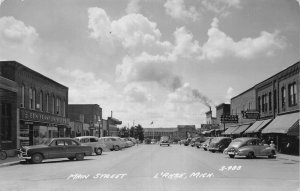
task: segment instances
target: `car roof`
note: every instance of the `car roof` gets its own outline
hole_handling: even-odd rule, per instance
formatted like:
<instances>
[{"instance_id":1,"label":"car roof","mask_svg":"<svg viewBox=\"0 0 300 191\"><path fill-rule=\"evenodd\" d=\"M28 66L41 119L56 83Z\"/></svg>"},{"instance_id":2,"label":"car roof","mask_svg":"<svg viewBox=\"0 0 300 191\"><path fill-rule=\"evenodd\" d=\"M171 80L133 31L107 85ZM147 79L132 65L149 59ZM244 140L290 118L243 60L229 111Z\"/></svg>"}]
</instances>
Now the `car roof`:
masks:
<instances>
[{"instance_id":1,"label":"car roof","mask_svg":"<svg viewBox=\"0 0 300 191\"><path fill-rule=\"evenodd\" d=\"M244 141L253 140L259 140L259 138L253 137L239 137L241 138L237 138L233 140L240 140Z\"/></svg>"},{"instance_id":2,"label":"car roof","mask_svg":"<svg viewBox=\"0 0 300 191\"><path fill-rule=\"evenodd\" d=\"M83 138L99 138L95 136L78 136L80 137L74 137L76 138L80 138L78 139Z\"/></svg>"}]
</instances>

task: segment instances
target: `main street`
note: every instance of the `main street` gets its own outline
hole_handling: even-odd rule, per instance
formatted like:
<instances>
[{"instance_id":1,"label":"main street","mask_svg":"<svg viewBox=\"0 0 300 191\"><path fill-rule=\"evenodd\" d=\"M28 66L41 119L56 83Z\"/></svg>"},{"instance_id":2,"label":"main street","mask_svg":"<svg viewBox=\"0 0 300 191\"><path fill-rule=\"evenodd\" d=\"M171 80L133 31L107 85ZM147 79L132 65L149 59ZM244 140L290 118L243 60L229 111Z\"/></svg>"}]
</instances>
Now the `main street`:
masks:
<instances>
[{"instance_id":1,"label":"main street","mask_svg":"<svg viewBox=\"0 0 300 191\"><path fill-rule=\"evenodd\" d=\"M221 153L212 153L188 146L178 145L174 145L161 147L158 145L139 145L119 151L107 152L100 156L91 156L87 157L82 161L70 161L67 159L47 160L40 164L19 164L14 166L4 167L0 169L0 190L26 190L30 191L39 190L75 190L117 190L121 191L128 190L137 190L141 191L146 190L213 190L266 190L291 191L299 189L299 162L276 159L261 158L251 159L240 158L232 159Z\"/></svg>"}]
</instances>

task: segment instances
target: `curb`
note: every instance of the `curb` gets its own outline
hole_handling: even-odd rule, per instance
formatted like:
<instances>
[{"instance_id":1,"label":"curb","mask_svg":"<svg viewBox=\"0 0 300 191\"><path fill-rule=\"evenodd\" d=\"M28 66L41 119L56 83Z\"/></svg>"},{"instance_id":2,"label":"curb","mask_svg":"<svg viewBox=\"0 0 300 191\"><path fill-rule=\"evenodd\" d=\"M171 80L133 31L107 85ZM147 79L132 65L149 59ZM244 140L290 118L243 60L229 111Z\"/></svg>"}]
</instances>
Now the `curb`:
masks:
<instances>
[{"instance_id":1,"label":"curb","mask_svg":"<svg viewBox=\"0 0 300 191\"><path fill-rule=\"evenodd\" d=\"M13 166L21 163L19 162L21 161L15 161L13 162L9 162L0 164L0 168L4 167Z\"/></svg>"}]
</instances>

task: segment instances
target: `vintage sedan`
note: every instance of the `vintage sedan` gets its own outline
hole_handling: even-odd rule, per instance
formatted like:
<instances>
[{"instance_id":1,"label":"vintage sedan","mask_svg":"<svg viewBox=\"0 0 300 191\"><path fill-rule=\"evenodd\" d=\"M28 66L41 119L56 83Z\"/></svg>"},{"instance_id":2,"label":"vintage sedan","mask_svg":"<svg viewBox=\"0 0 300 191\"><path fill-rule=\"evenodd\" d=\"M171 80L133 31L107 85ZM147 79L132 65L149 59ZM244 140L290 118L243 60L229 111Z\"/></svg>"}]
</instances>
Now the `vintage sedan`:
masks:
<instances>
[{"instance_id":1,"label":"vintage sedan","mask_svg":"<svg viewBox=\"0 0 300 191\"><path fill-rule=\"evenodd\" d=\"M121 149L125 148L125 143L121 141L120 137L101 137L100 139L99 137L99 142L105 144L108 149L118 151Z\"/></svg>"},{"instance_id":2,"label":"vintage sedan","mask_svg":"<svg viewBox=\"0 0 300 191\"><path fill-rule=\"evenodd\" d=\"M229 146L224 150L224 154L228 154L230 158L234 158L236 156L245 156L248 158L253 158L256 156L268 156L268 158L276 158L276 153L275 148L273 148L266 144L261 143L260 139L256 138L248 137L244 137L242 138L238 138L233 140Z\"/></svg>"},{"instance_id":3,"label":"vintage sedan","mask_svg":"<svg viewBox=\"0 0 300 191\"><path fill-rule=\"evenodd\" d=\"M49 140L49 141L42 145L24 146L19 150L19 154L18 155L21 160L25 160L34 163L40 163L45 159L66 158L70 160L74 160L76 157L76 160L83 160L85 156L87 156L92 155L93 151L91 146L84 146L82 145L77 141L73 139L69 138L54 138Z\"/></svg>"},{"instance_id":4,"label":"vintage sedan","mask_svg":"<svg viewBox=\"0 0 300 191\"><path fill-rule=\"evenodd\" d=\"M206 152L207 151L209 146L211 142L214 137L207 137L206 141L200 144L199 148L203 148Z\"/></svg>"},{"instance_id":5,"label":"vintage sedan","mask_svg":"<svg viewBox=\"0 0 300 191\"><path fill-rule=\"evenodd\" d=\"M76 137L75 140L79 141L82 145L91 146L96 155L101 155L104 150L106 150L106 145L102 143L99 142L98 137L92 136L79 136L81 137Z\"/></svg>"},{"instance_id":6,"label":"vintage sedan","mask_svg":"<svg viewBox=\"0 0 300 191\"><path fill-rule=\"evenodd\" d=\"M208 150L214 153L215 152L217 151L222 152L227 148L230 143L232 139L228 137L216 137L212 139L210 144L209 145Z\"/></svg>"}]
</instances>

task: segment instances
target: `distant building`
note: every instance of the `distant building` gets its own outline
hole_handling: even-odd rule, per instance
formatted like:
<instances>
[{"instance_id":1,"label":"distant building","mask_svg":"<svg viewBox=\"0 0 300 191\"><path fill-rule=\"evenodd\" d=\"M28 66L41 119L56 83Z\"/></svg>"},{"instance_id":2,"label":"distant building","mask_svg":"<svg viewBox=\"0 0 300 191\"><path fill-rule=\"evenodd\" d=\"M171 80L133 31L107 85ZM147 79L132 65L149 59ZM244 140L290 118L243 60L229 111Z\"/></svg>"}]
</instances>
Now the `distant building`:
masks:
<instances>
[{"instance_id":1,"label":"distant building","mask_svg":"<svg viewBox=\"0 0 300 191\"><path fill-rule=\"evenodd\" d=\"M143 128L144 132L144 138L147 139L145 138L160 140L160 137L163 136L169 136L171 138L178 138L178 128Z\"/></svg>"},{"instance_id":2,"label":"distant building","mask_svg":"<svg viewBox=\"0 0 300 191\"><path fill-rule=\"evenodd\" d=\"M69 116L70 120L74 122L81 122L83 126L82 133L81 131L79 136L87 135L99 136L101 136L101 129L103 129L101 124L102 116L102 108L97 104L69 104L68 106Z\"/></svg>"}]
</instances>

